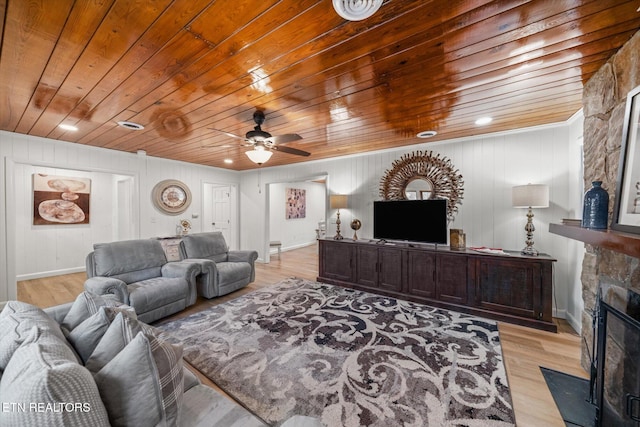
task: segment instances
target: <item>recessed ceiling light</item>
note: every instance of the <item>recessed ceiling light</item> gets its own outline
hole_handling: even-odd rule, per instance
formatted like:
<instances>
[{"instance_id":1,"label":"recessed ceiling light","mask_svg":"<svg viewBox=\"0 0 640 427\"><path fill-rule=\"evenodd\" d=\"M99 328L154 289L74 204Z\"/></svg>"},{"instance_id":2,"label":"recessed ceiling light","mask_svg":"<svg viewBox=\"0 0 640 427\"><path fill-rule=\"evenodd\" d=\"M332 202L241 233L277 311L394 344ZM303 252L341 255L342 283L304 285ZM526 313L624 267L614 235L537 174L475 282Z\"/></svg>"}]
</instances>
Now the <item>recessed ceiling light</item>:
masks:
<instances>
[{"instance_id":1,"label":"recessed ceiling light","mask_svg":"<svg viewBox=\"0 0 640 427\"><path fill-rule=\"evenodd\" d=\"M485 125L491 123L493 119L490 117L482 117L478 119L475 122L476 125Z\"/></svg>"},{"instance_id":2,"label":"recessed ceiling light","mask_svg":"<svg viewBox=\"0 0 640 427\"><path fill-rule=\"evenodd\" d=\"M76 126L65 124L61 124L60 123L59 128L69 131L78 131L78 129Z\"/></svg>"},{"instance_id":3,"label":"recessed ceiling light","mask_svg":"<svg viewBox=\"0 0 640 427\"><path fill-rule=\"evenodd\" d=\"M426 130L428 131L423 131L418 133L416 136L419 138L429 138L434 136L437 135L437 132L432 130Z\"/></svg>"},{"instance_id":4,"label":"recessed ceiling light","mask_svg":"<svg viewBox=\"0 0 640 427\"><path fill-rule=\"evenodd\" d=\"M117 124L121 127L126 128L132 130L140 130L144 129L144 126L140 124L134 122L124 121L118 121Z\"/></svg>"},{"instance_id":5,"label":"recessed ceiling light","mask_svg":"<svg viewBox=\"0 0 640 427\"><path fill-rule=\"evenodd\" d=\"M233 160L229 158L225 158L227 159L224 159L224 163L228 164L232 164L233 162Z\"/></svg>"}]
</instances>

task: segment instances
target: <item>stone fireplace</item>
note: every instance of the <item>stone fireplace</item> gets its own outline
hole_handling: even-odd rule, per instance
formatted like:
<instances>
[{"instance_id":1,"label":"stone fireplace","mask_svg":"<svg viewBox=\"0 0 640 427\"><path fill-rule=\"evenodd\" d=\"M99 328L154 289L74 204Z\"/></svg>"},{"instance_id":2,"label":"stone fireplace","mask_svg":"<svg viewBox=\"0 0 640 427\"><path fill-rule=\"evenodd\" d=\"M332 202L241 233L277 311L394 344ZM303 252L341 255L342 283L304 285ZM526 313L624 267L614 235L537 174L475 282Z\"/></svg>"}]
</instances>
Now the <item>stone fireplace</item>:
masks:
<instances>
[{"instance_id":1,"label":"stone fireplace","mask_svg":"<svg viewBox=\"0 0 640 427\"><path fill-rule=\"evenodd\" d=\"M609 220L612 216L621 148L624 117L627 93L640 84L640 30L602 67L595 73L585 85L583 93L584 120L583 147L585 188L590 188L592 181L601 180L610 197ZM598 300L597 296L600 289L613 287L623 293L631 290L640 293L640 257L632 257L597 246L586 245L581 277L584 306L582 317L582 334L584 338L582 352L582 367L589 372L593 338L593 314Z\"/></svg>"},{"instance_id":2,"label":"stone fireplace","mask_svg":"<svg viewBox=\"0 0 640 427\"><path fill-rule=\"evenodd\" d=\"M601 298L599 302L596 329L597 338L596 400L596 425L605 426L636 427L640 425L640 294L629 290L625 292L619 286L601 287Z\"/></svg>"}]
</instances>

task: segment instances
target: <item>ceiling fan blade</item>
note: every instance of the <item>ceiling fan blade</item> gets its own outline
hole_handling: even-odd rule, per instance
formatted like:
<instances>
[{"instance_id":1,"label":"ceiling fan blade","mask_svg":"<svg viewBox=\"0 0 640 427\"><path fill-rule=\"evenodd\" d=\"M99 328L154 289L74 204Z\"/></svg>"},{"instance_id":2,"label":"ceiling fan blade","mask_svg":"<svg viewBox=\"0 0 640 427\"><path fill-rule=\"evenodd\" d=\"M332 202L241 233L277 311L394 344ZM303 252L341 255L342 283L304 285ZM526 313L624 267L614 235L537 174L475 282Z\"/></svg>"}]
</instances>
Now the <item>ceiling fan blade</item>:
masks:
<instances>
[{"instance_id":1,"label":"ceiling fan blade","mask_svg":"<svg viewBox=\"0 0 640 427\"><path fill-rule=\"evenodd\" d=\"M311 153L301 150L290 147L273 145L270 149L285 153L302 156L309 156Z\"/></svg>"},{"instance_id":2,"label":"ceiling fan blade","mask_svg":"<svg viewBox=\"0 0 640 427\"><path fill-rule=\"evenodd\" d=\"M268 139L272 141L275 144L281 144L295 141L303 139L300 135L296 134L283 134L285 135L272 136Z\"/></svg>"},{"instance_id":3,"label":"ceiling fan blade","mask_svg":"<svg viewBox=\"0 0 640 427\"><path fill-rule=\"evenodd\" d=\"M236 135L222 130L212 128L208 128L208 129L223 133L224 134L228 136L233 138L245 140L245 137Z\"/></svg>"}]
</instances>

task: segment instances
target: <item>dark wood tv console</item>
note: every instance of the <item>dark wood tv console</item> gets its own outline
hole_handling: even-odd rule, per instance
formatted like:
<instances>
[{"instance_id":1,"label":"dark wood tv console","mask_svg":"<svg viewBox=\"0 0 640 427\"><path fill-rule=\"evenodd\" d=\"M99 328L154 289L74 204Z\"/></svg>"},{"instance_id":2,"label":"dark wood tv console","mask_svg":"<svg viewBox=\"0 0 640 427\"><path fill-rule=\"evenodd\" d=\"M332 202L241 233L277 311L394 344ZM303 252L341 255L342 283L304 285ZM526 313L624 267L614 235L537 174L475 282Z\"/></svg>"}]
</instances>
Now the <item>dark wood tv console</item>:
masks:
<instances>
[{"instance_id":1,"label":"dark wood tv console","mask_svg":"<svg viewBox=\"0 0 640 427\"><path fill-rule=\"evenodd\" d=\"M513 251L506 251L508 255L488 254L471 250L451 250L446 246L400 243L381 243L377 241L346 239L342 240L320 239L319 244L319 272L318 281L381 294L503 321L555 332L558 328L552 319L553 258L545 254L535 257L525 256Z\"/></svg>"}]
</instances>

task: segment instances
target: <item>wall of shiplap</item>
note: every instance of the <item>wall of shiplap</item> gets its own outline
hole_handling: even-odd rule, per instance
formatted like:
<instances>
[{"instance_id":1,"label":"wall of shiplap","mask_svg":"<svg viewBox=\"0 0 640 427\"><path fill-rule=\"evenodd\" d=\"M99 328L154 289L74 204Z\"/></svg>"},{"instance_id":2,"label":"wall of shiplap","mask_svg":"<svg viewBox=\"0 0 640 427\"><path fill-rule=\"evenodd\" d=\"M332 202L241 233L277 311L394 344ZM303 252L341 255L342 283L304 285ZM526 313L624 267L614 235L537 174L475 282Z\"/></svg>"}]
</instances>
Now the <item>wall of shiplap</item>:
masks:
<instances>
[{"instance_id":1,"label":"wall of shiplap","mask_svg":"<svg viewBox=\"0 0 640 427\"><path fill-rule=\"evenodd\" d=\"M98 148L0 131L0 185L4 197L0 198L0 301L16 298L16 276L50 275L83 270L85 258L95 242L115 240L114 225L118 214L113 207L115 188L118 177L131 177L134 181L132 220L133 239L174 235L179 218L188 218L192 223L192 232L201 231L202 205L202 190L204 183L220 183L239 188L238 172ZM40 172L68 176L84 176L92 179L93 189L90 208L91 224L79 226L32 226L32 174ZM150 195L154 185L163 179L179 179L190 187L194 199L187 212L178 216L164 215L153 206Z\"/></svg>"},{"instance_id":2,"label":"wall of shiplap","mask_svg":"<svg viewBox=\"0 0 640 427\"><path fill-rule=\"evenodd\" d=\"M325 219L325 210L326 188L325 184L310 182L295 182L291 183L275 183L269 185L269 240L282 242L282 250L292 249L315 244L316 240L316 230L319 221ZM305 190L306 208L306 213L304 218L287 219L285 214L286 192L288 188Z\"/></svg>"},{"instance_id":3,"label":"wall of shiplap","mask_svg":"<svg viewBox=\"0 0 640 427\"><path fill-rule=\"evenodd\" d=\"M265 210L266 200L265 185L275 182L295 181L313 175L327 174L328 194L349 194L349 208L341 211L342 224L349 224L354 217L361 220L362 228L358 234L361 238L372 238L373 200L379 200L379 186L381 178L394 161L407 153L418 150L430 150L450 158L465 180L463 203L451 227L464 229L468 246L485 246L519 250L525 246L526 209L511 208L511 190L513 186L530 183L547 184L550 188L550 208L535 210L534 224L536 228L534 239L536 248L558 259L554 273L555 282L554 307L558 317L567 317L567 309L571 309L570 317L576 315L577 302L573 283L580 266L576 264L575 253L579 249L571 248L568 239L548 233L549 223L559 222L566 217L575 217L576 201L581 200L581 190L575 187L575 175L581 164L580 152L575 136L582 133L582 120L573 119L569 122L556 125L421 145L335 159L243 172L240 186L241 222L243 229L241 246L256 248L262 256L268 251L268 241L264 231L265 221L250 213ZM335 234L335 212L327 210L328 235Z\"/></svg>"}]
</instances>

